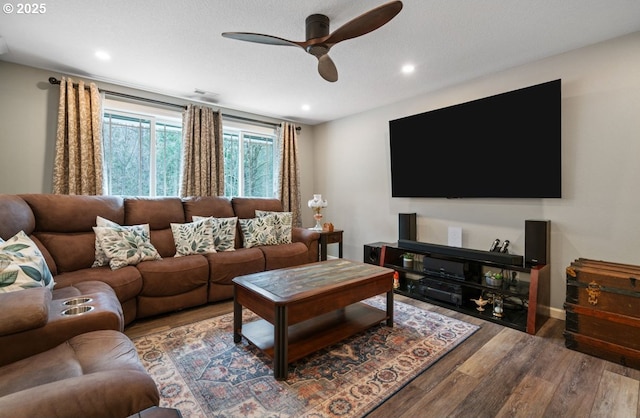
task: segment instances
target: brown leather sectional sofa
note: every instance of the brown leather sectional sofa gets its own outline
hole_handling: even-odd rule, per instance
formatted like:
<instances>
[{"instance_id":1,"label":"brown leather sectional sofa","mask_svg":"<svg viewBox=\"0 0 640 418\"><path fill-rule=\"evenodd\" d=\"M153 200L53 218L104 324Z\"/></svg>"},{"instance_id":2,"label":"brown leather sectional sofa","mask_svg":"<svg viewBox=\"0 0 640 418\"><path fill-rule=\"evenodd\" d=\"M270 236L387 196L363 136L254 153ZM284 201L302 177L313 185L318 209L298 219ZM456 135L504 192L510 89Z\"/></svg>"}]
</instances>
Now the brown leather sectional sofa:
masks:
<instances>
[{"instance_id":1,"label":"brown leather sectional sofa","mask_svg":"<svg viewBox=\"0 0 640 418\"><path fill-rule=\"evenodd\" d=\"M283 211L278 199L206 197L178 198L148 198L105 196L77 196L40 194L0 195L0 238L7 240L22 230L38 245L56 282L54 289L39 288L0 294L0 308L4 312L0 327L0 416L127 416L159 403L159 394L152 379L145 373L132 344L122 333L125 326L138 319L232 298L232 279L239 275L314 262L318 259L318 233L304 228L292 228L292 243L244 248L240 227L236 230L235 251L174 257L176 250L170 224L190 222L194 216L254 218L256 210ZM95 227L97 216L125 225L149 224L151 242L162 258L112 270L109 266L92 267L95 257ZM68 300L81 296L91 298L94 310L86 315L61 316Z\"/></svg>"},{"instance_id":2,"label":"brown leather sectional sofa","mask_svg":"<svg viewBox=\"0 0 640 418\"><path fill-rule=\"evenodd\" d=\"M235 251L174 257L176 251L170 224L190 222L193 216L255 218L255 210L282 211L282 205L278 199L206 197L126 198L114 196L81 196L38 194L0 195L0 237L6 240L22 230L39 246L55 279L57 289L85 281L103 281L113 288L123 308L125 325L137 319L231 298L232 294L231 279L240 275L318 261L318 233L304 228L293 228L292 243L249 248L244 248L240 229L236 232ZM92 268L95 257L95 234L92 228L96 223L97 215L122 225L149 224L151 241L163 260L146 261L112 271L108 266Z\"/></svg>"}]
</instances>

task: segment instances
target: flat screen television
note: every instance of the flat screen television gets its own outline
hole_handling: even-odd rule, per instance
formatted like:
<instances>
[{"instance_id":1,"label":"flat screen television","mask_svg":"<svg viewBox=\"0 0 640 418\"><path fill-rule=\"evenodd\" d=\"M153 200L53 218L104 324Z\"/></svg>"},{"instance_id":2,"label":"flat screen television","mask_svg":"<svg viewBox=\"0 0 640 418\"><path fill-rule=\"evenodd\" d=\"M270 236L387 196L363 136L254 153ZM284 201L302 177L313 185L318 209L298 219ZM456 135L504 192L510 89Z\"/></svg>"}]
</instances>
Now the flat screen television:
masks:
<instances>
[{"instance_id":1,"label":"flat screen television","mask_svg":"<svg viewBox=\"0 0 640 418\"><path fill-rule=\"evenodd\" d=\"M561 79L394 120L389 121L392 197L489 198L561 198Z\"/></svg>"}]
</instances>

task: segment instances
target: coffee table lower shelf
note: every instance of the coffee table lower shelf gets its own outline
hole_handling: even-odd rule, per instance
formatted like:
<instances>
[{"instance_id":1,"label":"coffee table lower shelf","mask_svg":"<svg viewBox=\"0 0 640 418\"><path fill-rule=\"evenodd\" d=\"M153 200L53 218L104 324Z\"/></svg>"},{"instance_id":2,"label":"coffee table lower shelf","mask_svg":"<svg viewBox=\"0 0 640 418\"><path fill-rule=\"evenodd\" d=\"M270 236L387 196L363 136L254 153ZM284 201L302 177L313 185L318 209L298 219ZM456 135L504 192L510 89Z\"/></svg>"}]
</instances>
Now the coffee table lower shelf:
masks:
<instances>
[{"instance_id":1,"label":"coffee table lower shelf","mask_svg":"<svg viewBox=\"0 0 640 418\"><path fill-rule=\"evenodd\" d=\"M288 340L287 363L293 362L323 348L339 342L346 338L387 320L388 316L386 312L364 303L359 302L326 314L292 325L288 327ZM274 326L266 320L261 319L242 325L241 333L245 338L273 359L274 355Z\"/></svg>"}]
</instances>

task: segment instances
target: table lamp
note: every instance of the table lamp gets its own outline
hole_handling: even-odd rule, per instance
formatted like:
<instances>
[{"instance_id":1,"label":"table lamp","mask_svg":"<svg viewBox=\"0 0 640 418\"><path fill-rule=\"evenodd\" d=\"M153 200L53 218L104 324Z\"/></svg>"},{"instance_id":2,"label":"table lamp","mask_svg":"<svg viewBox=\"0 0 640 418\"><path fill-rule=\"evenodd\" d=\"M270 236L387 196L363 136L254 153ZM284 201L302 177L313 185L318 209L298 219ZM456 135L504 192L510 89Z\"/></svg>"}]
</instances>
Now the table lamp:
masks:
<instances>
[{"instance_id":1,"label":"table lamp","mask_svg":"<svg viewBox=\"0 0 640 418\"><path fill-rule=\"evenodd\" d=\"M327 201L322 199L322 194L314 194L312 199L308 201L308 207L314 210L314 218L316 222L316 225L309 229L317 231L322 231L323 229L321 222L323 216L321 213L321 209L328 206Z\"/></svg>"}]
</instances>

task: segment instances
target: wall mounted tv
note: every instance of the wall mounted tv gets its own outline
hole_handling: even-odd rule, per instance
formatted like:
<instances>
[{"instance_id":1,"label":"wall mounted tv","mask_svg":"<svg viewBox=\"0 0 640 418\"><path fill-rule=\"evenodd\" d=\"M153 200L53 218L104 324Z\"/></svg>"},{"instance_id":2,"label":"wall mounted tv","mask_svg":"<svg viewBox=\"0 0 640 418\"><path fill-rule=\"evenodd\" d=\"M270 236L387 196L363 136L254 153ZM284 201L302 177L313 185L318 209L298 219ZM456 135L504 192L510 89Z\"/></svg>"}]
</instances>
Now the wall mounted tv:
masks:
<instances>
[{"instance_id":1,"label":"wall mounted tv","mask_svg":"<svg viewBox=\"0 0 640 418\"><path fill-rule=\"evenodd\" d=\"M497 198L561 198L561 79L536 85L448 107L389 121L392 197Z\"/></svg>"}]
</instances>

